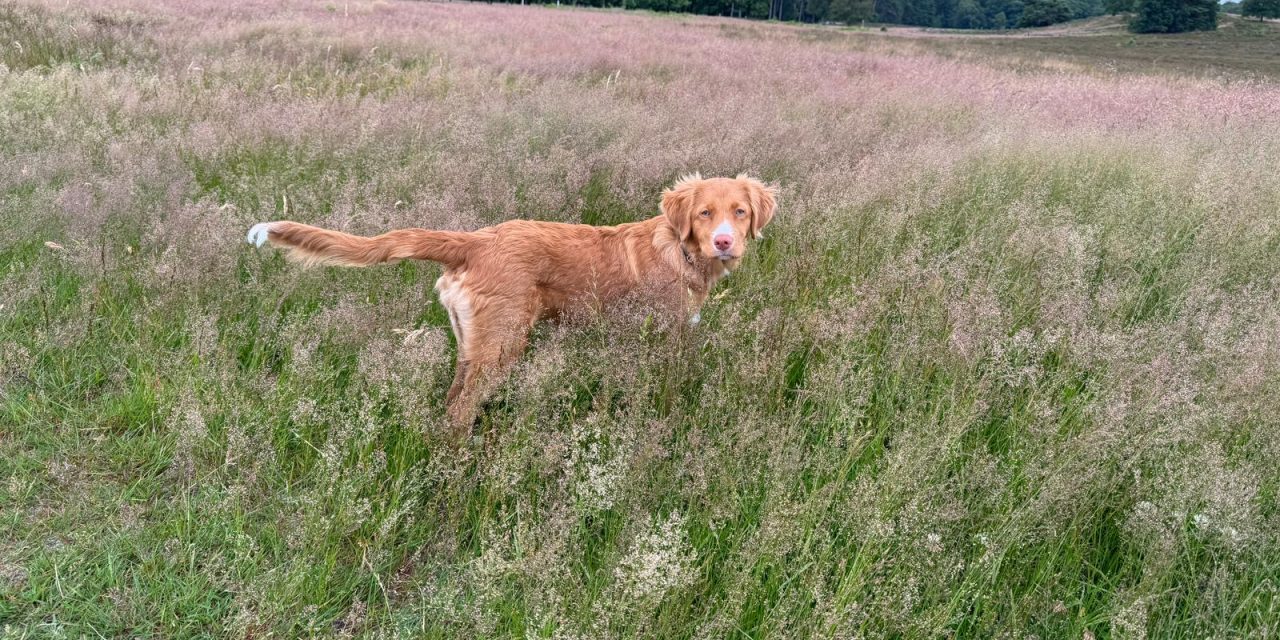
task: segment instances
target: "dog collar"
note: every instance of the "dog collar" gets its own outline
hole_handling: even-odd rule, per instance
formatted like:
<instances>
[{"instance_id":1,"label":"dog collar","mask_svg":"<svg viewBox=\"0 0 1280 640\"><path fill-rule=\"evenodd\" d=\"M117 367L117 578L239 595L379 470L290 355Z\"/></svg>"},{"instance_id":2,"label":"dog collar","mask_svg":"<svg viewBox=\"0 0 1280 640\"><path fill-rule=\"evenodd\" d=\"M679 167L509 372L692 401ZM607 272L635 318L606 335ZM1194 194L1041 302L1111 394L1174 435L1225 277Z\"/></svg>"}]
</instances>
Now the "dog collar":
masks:
<instances>
[{"instance_id":1,"label":"dog collar","mask_svg":"<svg viewBox=\"0 0 1280 640\"><path fill-rule=\"evenodd\" d=\"M682 254L685 260L688 264L692 265L694 262L693 255L689 254L682 242L679 246Z\"/></svg>"}]
</instances>

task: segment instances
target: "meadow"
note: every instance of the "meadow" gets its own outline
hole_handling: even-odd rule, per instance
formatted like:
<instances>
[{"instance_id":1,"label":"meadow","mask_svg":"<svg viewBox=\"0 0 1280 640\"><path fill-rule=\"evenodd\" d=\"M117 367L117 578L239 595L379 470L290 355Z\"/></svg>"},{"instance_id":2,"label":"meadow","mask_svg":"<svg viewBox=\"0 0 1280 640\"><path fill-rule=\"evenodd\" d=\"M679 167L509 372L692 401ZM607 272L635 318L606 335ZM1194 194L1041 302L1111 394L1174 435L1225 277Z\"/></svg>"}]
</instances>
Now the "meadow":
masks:
<instances>
[{"instance_id":1,"label":"meadow","mask_svg":"<svg viewBox=\"0 0 1280 640\"><path fill-rule=\"evenodd\" d=\"M719 19L483 4L367 1L45 0L0 3L0 637L827 638L1227 638L1280 636L1280 87L1264 70L1177 65L1176 56L1137 70L1106 63L1108 46L1074 58L1016 45ZM470 441L452 440L442 410L453 358L447 318L434 298L435 264L304 271L243 241L250 223L287 218L368 234L403 226L466 230L517 217L609 224L655 216L660 189L691 170L708 175L748 172L781 186L780 214L690 329L656 327L639 308L614 318L539 328L527 357L487 405Z\"/></svg>"},{"instance_id":2,"label":"meadow","mask_svg":"<svg viewBox=\"0 0 1280 640\"><path fill-rule=\"evenodd\" d=\"M980 32L892 27L889 33L908 36L905 40L912 46L935 44L929 51L940 56L976 56L988 64L999 61L1009 64L1055 68L1064 70L1138 73L1276 81L1280 76L1280 24L1247 19L1219 13L1219 28L1215 31L1152 36L1131 34L1127 29L1128 16L1106 16L1070 22L1045 28L1005 32Z\"/></svg>"}]
</instances>

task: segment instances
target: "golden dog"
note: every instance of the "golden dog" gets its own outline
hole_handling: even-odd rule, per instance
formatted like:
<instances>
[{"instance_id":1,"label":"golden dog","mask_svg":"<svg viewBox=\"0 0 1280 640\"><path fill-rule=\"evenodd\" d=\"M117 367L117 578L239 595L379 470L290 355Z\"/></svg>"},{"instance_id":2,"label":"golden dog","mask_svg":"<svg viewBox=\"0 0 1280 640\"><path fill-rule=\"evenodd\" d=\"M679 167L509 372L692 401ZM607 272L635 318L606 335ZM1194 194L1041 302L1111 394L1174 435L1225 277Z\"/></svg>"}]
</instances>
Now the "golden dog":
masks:
<instances>
[{"instance_id":1,"label":"golden dog","mask_svg":"<svg viewBox=\"0 0 1280 640\"><path fill-rule=\"evenodd\" d=\"M640 222L607 227L522 220L513 220L471 232L402 229L369 238L287 221L260 223L249 229L248 242L258 246L268 243L289 250L290 257L308 265L364 266L407 259L441 262L445 270L434 286L451 320L458 348L455 378L447 396L449 417L457 429L470 429L480 403L526 348L530 329L536 320L602 309L629 294L643 294L656 306L697 323L701 305L716 282L740 265L748 239L757 238L775 214L777 189L747 176L703 179L697 174L683 178L662 193L659 216Z\"/></svg>"}]
</instances>

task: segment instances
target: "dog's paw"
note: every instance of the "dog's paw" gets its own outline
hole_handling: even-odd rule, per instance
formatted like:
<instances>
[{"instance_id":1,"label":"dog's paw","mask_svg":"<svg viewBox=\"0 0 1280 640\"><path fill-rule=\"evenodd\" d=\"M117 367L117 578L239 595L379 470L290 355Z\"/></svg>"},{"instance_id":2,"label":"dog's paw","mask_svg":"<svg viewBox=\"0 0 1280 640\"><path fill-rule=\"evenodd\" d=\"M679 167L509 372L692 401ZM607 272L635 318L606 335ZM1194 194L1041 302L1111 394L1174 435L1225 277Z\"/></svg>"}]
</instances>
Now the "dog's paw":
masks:
<instances>
[{"instance_id":1,"label":"dog's paw","mask_svg":"<svg viewBox=\"0 0 1280 640\"><path fill-rule=\"evenodd\" d=\"M255 246L260 247L264 245L268 240L271 229L270 223L259 223L252 226L249 230L247 236L247 242Z\"/></svg>"},{"instance_id":2,"label":"dog's paw","mask_svg":"<svg viewBox=\"0 0 1280 640\"><path fill-rule=\"evenodd\" d=\"M697 326L700 322L700 311L689 318L689 326Z\"/></svg>"}]
</instances>

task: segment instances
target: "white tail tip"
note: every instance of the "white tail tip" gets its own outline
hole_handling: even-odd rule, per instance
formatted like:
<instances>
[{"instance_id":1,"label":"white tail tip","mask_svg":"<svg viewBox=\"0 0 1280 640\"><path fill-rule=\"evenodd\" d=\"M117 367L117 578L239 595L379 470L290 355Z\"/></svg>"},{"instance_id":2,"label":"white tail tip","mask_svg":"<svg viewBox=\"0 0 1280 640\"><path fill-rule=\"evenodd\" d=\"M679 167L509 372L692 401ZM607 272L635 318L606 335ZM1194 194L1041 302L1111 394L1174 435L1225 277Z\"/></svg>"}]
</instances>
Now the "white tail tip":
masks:
<instances>
[{"instance_id":1,"label":"white tail tip","mask_svg":"<svg viewBox=\"0 0 1280 640\"><path fill-rule=\"evenodd\" d=\"M252 226L248 232L247 238L247 242L257 247L261 247L267 242L271 228L270 223L259 223Z\"/></svg>"}]
</instances>

